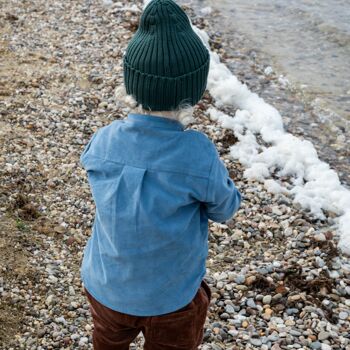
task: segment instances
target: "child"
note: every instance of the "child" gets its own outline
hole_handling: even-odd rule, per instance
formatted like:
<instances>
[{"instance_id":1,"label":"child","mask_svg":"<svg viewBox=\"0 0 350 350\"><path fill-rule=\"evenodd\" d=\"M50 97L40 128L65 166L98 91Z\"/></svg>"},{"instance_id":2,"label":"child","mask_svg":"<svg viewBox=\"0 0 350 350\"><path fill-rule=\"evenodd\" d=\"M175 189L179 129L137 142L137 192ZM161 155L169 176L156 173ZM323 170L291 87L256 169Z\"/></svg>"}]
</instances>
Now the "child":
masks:
<instances>
[{"instance_id":1,"label":"child","mask_svg":"<svg viewBox=\"0 0 350 350\"><path fill-rule=\"evenodd\" d=\"M230 177L213 144L204 134L193 130L186 130L177 118L187 111L183 106L194 106L200 99L206 87L209 64L209 53L199 38L192 29L187 16L180 7L170 0L152 0L142 14L139 28L129 44L124 57L124 81L127 93L134 98L143 113L130 113L126 119L115 121L97 131L90 140L81 157L81 162L86 170L96 208L96 213L92 234L85 249L81 272L94 323L93 345L96 350L126 350L141 330L145 336L145 350L197 349L203 338L203 329L211 295L210 288L203 279L206 271L206 259L208 251L208 219L218 222L226 222L239 208L241 196Z\"/></svg>"}]
</instances>

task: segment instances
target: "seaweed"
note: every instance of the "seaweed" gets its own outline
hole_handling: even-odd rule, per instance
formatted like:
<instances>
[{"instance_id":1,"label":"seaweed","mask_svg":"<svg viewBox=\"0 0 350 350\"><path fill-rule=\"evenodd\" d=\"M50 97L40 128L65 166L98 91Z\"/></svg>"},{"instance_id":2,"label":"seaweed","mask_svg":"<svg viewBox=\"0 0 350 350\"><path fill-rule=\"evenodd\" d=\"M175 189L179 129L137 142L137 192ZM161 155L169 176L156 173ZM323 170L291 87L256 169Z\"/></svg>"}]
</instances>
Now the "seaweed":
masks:
<instances>
[{"instance_id":1,"label":"seaweed","mask_svg":"<svg viewBox=\"0 0 350 350\"><path fill-rule=\"evenodd\" d=\"M256 277L255 281L252 282L251 287L258 290L265 291L271 291L275 289L275 284L267 279L267 278L260 274L257 274Z\"/></svg>"}]
</instances>

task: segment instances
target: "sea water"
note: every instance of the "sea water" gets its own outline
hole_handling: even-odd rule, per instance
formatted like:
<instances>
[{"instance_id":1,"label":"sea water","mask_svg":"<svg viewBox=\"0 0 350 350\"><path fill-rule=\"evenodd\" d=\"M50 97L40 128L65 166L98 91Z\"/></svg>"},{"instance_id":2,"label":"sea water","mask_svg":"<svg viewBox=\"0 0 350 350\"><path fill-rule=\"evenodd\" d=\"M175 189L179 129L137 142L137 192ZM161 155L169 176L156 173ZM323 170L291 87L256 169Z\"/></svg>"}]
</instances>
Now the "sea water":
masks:
<instances>
[{"instance_id":1,"label":"sea water","mask_svg":"<svg viewBox=\"0 0 350 350\"><path fill-rule=\"evenodd\" d=\"M303 89L314 102L327 109L350 121L350 0L234 0L195 0L191 2L205 6L209 6L220 11L221 15L226 18L224 31L232 30L242 32L260 49L271 56L276 69L287 77L289 81Z\"/></svg>"}]
</instances>

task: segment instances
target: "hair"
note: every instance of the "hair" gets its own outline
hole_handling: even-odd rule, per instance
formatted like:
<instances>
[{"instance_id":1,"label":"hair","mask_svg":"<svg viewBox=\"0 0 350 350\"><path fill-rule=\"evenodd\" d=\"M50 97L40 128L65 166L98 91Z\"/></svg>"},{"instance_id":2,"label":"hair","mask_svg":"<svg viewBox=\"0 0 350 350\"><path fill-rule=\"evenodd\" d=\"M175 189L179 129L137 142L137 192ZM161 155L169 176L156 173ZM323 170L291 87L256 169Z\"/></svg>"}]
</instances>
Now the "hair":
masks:
<instances>
[{"instance_id":1,"label":"hair","mask_svg":"<svg viewBox=\"0 0 350 350\"><path fill-rule=\"evenodd\" d=\"M179 104L179 105L176 109L169 111L155 111L144 109L141 104L139 104L133 96L127 94L125 86L121 85L115 89L115 96L118 102L121 106L126 107L132 112L136 113L160 116L179 121L179 122L185 126L189 124L194 121L193 113L194 107L188 103L184 102Z\"/></svg>"}]
</instances>

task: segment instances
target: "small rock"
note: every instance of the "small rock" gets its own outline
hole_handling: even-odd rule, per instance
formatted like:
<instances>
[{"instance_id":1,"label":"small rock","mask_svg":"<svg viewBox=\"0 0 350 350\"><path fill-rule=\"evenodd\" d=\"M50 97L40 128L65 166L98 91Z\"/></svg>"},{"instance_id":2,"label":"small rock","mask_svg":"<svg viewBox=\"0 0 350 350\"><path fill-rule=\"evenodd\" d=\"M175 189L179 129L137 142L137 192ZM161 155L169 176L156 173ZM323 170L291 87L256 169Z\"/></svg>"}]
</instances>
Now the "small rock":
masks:
<instances>
[{"instance_id":1,"label":"small rock","mask_svg":"<svg viewBox=\"0 0 350 350\"><path fill-rule=\"evenodd\" d=\"M287 227L284 231L283 234L287 237L291 236L293 233L293 229L291 227Z\"/></svg>"},{"instance_id":2,"label":"small rock","mask_svg":"<svg viewBox=\"0 0 350 350\"><path fill-rule=\"evenodd\" d=\"M242 326L243 328L247 328L249 324L246 320L242 322Z\"/></svg>"},{"instance_id":3,"label":"small rock","mask_svg":"<svg viewBox=\"0 0 350 350\"><path fill-rule=\"evenodd\" d=\"M245 284L249 286L253 284L256 280L256 276L252 275L254 276L250 276L246 278L245 283Z\"/></svg>"},{"instance_id":4,"label":"small rock","mask_svg":"<svg viewBox=\"0 0 350 350\"><path fill-rule=\"evenodd\" d=\"M88 338L86 337L82 337L79 341L79 346L82 346L88 343Z\"/></svg>"},{"instance_id":5,"label":"small rock","mask_svg":"<svg viewBox=\"0 0 350 350\"><path fill-rule=\"evenodd\" d=\"M325 266L325 263L323 259L318 256L315 258L316 267L317 266L321 268Z\"/></svg>"},{"instance_id":6,"label":"small rock","mask_svg":"<svg viewBox=\"0 0 350 350\"><path fill-rule=\"evenodd\" d=\"M46 329L44 327L43 329L39 329L37 333L38 338L42 338L46 333Z\"/></svg>"},{"instance_id":7,"label":"small rock","mask_svg":"<svg viewBox=\"0 0 350 350\"><path fill-rule=\"evenodd\" d=\"M47 297L45 302L47 306L49 306L56 303L56 301L55 296L51 294L52 295L50 295Z\"/></svg>"},{"instance_id":8,"label":"small rock","mask_svg":"<svg viewBox=\"0 0 350 350\"><path fill-rule=\"evenodd\" d=\"M263 315L263 318L266 320L270 320L271 318L271 316L273 312L273 310L269 308L265 309L265 311Z\"/></svg>"},{"instance_id":9,"label":"small rock","mask_svg":"<svg viewBox=\"0 0 350 350\"><path fill-rule=\"evenodd\" d=\"M330 270L329 273L329 277L333 279L338 279L340 277L340 273L338 271L334 270Z\"/></svg>"},{"instance_id":10,"label":"small rock","mask_svg":"<svg viewBox=\"0 0 350 350\"><path fill-rule=\"evenodd\" d=\"M328 339L330 335L330 333L326 331L321 331L318 335L318 340L322 341Z\"/></svg>"},{"instance_id":11,"label":"small rock","mask_svg":"<svg viewBox=\"0 0 350 350\"><path fill-rule=\"evenodd\" d=\"M235 313L235 310L233 306L232 305L228 305L225 307L225 311L230 314Z\"/></svg>"},{"instance_id":12,"label":"small rock","mask_svg":"<svg viewBox=\"0 0 350 350\"><path fill-rule=\"evenodd\" d=\"M234 337L237 337L239 333L237 330L230 330L229 329L228 334Z\"/></svg>"},{"instance_id":13,"label":"small rock","mask_svg":"<svg viewBox=\"0 0 350 350\"><path fill-rule=\"evenodd\" d=\"M280 344L275 343L277 344L274 344L271 348L271 350L281 350L280 346L278 345Z\"/></svg>"},{"instance_id":14,"label":"small rock","mask_svg":"<svg viewBox=\"0 0 350 350\"><path fill-rule=\"evenodd\" d=\"M328 231L324 234L326 239L328 240L332 240L333 238L333 233L330 231Z\"/></svg>"},{"instance_id":15,"label":"small rock","mask_svg":"<svg viewBox=\"0 0 350 350\"><path fill-rule=\"evenodd\" d=\"M302 297L300 294L295 294L297 295L292 295L288 297L288 302L294 302L299 300L303 298Z\"/></svg>"},{"instance_id":16,"label":"small rock","mask_svg":"<svg viewBox=\"0 0 350 350\"><path fill-rule=\"evenodd\" d=\"M53 230L55 230L53 231L59 234L62 234L66 232L66 229L62 226L58 225L60 226L55 226Z\"/></svg>"},{"instance_id":17,"label":"small rock","mask_svg":"<svg viewBox=\"0 0 350 350\"><path fill-rule=\"evenodd\" d=\"M264 296L264 297L262 301L263 301L263 304L270 304L272 300L272 296L271 295L268 295Z\"/></svg>"},{"instance_id":18,"label":"small rock","mask_svg":"<svg viewBox=\"0 0 350 350\"><path fill-rule=\"evenodd\" d=\"M220 316L220 318L225 320L231 317L230 316L229 314L225 312L226 313L222 313Z\"/></svg>"},{"instance_id":19,"label":"small rock","mask_svg":"<svg viewBox=\"0 0 350 350\"><path fill-rule=\"evenodd\" d=\"M322 344L318 341L314 342L313 341L310 345L311 349L316 349L314 350L321 349Z\"/></svg>"},{"instance_id":20,"label":"small rock","mask_svg":"<svg viewBox=\"0 0 350 350\"><path fill-rule=\"evenodd\" d=\"M245 276L243 275L238 275L234 280L237 284L241 284L245 282Z\"/></svg>"},{"instance_id":21,"label":"small rock","mask_svg":"<svg viewBox=\"0 0 350 350\"><path fill-rule=\"evenodd\" d=\"M255 346L261 346L262 344L262 340L258 338L251 338L250 341L251 344Z\"/></svg>"},{"instance_id":22,"label":"small rock","mask_svg":"<svg viewBox=\"0 0 350 350\"><path fill-rule=\"evenodd\" d=\"M342 320L346 320L348 317L349 316L347 312L343 311L339 313L339 318Z\"/></svg>"},{"instance_id":23,"label":"small rock","mask_svg":"<svg viewBox=\"0 0 350 350\"><path fill-rule=\"evenodd\" d=\"M256 306L255 302L253 298L249 298L247 301L246 305L247 303L247 307L248 306L252 308L255 308Z\"/></svg>"},{"instance_id":24,"label":"small rock","mask_svg":"<svg viewBox=\"0 0 350 350\"><path fill-rule=\"evenodd\" d=\"M295 321L291 319L287 319L285 322L286 327L287 326L291 326L295 325Z\"/></svg>"},{"instance_id":25,"label":"small rock","mask_svg":"<svg viewBox=\"0 0 350 350\"><path fill-rule=\"evenodd\" d=\"M289 334L294 335L292 336L298 337L302 335L303 334L299 331L294 329L291 329L289 332Z\"/></svg>"},{"instance_id":26,"label":"small rock","mask_svg":"<svg viewBox=\"0 0 350 350\"><path fill-rule=\"evenodd\" d=\"M295 308L288 308L286 311L288 315L292 315L299 312L299 309Z\"/></svg>"},{"instance_id":27,"label":"small rock","mask_svg":"<svg viewBox=\"0 0 350 350\"><path fill-rule=\"evenodd\" d=\"M319 233L319 234L314 235L314 239L317 241L325 241L326 239L325 235L323 233Z\"/></svg>"},{"instance_id":28,"label":"small rock","mask_svg":"<svg viewBox=\"0 0 350 350\"><path fill-rule=\"evenodd\" d=\"M272 299L274 302L278 301L282 298L282 294L280 293L275 294L272 298Z\"/></svg>"},{"instance_id":29,"label":"small rock","mask_svg":"<svg viewBox=\"0 0 350 350\"><path fill-rule=\"evenodd\" d=\"M282 211L280 210L278 206L273 206L272 209L272 213L279 216L283 215Z\"/></svg>"},{"instance_id":30,"label":"small rock","mask_svg":"<svg viewBox=\"0 0 350 350\"><path fill-rule=\"evenodd\" d=\"M278 334L278 333L275 332L271 334L267 337L269 341L273 342L277 342L280 338Z\"/></svg>"}]
</instances>

